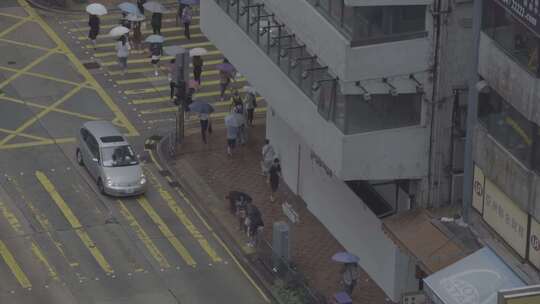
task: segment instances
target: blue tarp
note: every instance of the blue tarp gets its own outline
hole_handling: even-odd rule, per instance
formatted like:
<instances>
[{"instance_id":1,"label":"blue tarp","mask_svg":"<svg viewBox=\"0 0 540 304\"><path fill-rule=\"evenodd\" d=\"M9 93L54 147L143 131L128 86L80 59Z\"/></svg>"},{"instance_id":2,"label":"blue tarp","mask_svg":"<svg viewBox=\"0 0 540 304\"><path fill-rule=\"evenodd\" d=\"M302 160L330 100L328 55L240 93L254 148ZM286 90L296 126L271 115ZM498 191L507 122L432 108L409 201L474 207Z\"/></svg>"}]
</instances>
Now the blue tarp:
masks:
<instances>
[{"instance_id":1,"label":"blue tarp","mask_svg":"<svg viewBox=\"0 0 540 304\"><path fill-rule=\"evenodd\" d=\"M424 279L426 294L437 304L497 304L497 292L502 289L506 289L524 286L526 285L490 248L484 247L476 252L437 272Z\"/></svg>"}]
</instances>

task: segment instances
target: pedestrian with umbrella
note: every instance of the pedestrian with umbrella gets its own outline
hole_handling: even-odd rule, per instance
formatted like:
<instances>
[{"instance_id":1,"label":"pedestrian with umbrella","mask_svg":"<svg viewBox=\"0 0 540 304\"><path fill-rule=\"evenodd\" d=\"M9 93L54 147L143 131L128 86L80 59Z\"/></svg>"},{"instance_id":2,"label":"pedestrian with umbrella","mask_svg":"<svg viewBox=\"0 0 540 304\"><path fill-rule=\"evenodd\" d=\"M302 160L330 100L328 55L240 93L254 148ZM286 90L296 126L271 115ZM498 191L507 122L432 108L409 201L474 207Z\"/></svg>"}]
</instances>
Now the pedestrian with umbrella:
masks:
<instances>
[{"instance_id":1,"label":"pedestrian with umbrella","mask_svg":"<svg viewBox=\"0 0 540 304\"><path fill-rule=\"evenodd\" d=\"M131 36L131 41L134 49L141 50L142 46L142 35L141 26L142 22L145 18L144 15L140 14L128 14L127 18L131 23L132 24L131 31L132 35Z\"/></svg>"},{"instance_id":2,"label":"pedestrian with umbrella","mask_svg":"<svg viewBox=\"0 0 540 304\"><path fill-rule=\"evenodd\" d=\"M206 132L211 133L211 123L209 119L211 113L214 112L214 108L207 102L199 100L195 100L194 102L189 105L189 109L194 112L199 114L199 116L201 131L202 140L205 144L207 143Z\"/></svg>"},{"instance_id":3,"label":"pedestrian with umbrella","mask_svg":"<svg viewBox=\"0 0 540 304\"><path fill-rule=\"evenodd\" d=\"M190 26L192 19L192 10L190 5L187 5L183 8L181 16L181 20L184 25L184 34L187 39L190 40Z\"/></svg>"},{"instance_id":4,"label":"pedestrian with umbrella","mask_svg":"<svg viewBox=\"0 0 540 304\"><path fill-rule=\"evenodd\" d=\"M151 56L151 64L153 65L154 69L154 74L157 78L159 75L159 65L160 59L163 54L163 49L162 45L164 41L163 37L159 35L149 35L145 40L145 42L149 43L149 49Z\"/></svg>"},{"instance_id":5,"label":"pedestrian with umbrella","mask_svg":"<svg viewBox=\"0 0 540 304\"><path fill-rule=\"evenodd\" d=\"M115 48L117 52L118 61L122 70L122 76L127 72L127 61L131 47L128 41L127 36L129 32L128 28L122 26L118 26L110 30L110 36L120 36L117 41Z\"/></svg>"},{"instance_id":6,"label":"pedestrian with umbrella","mask_svg":"<svg viewBox=\"0 0 540 304\"><path fill-rule=\"evenodd\" d=\"M89 15L89 20L88 24L90 28L89 31L88 38L90 39L93 46L94 50L96 50L96 39L99 34L100 30L100 20L99 16L107 14L106 7L101 4L97 3L93 3L86 7L86 11Z\"/></svg>"},{"instance_id":7,"label":"pedestrian with umbrella","mask_svg":"<svg viewBox=\"0 0 540 304\"><path fill-rule=\"evenodd\" d=\"M342 274L342 282L344 286L346 292L350 297L356 285L358 280L359 274L358 264L359 258L353 254L346 252L338 252L332 256L332 260L338 262L343 263Z\"/></svg>"},{"instance_id":8,"label":"pedestrian with umbrella","mask_svg":"<svg viewBox=\"0 0 540 304\"><path fill-rule=\"evenodd\" d=\"M229 85L232 79L234 79L234 75L236 71L236 70L233 65L229 62L227 58L224 58L223 63L219 64L216 66L219 71L220 81L220 97L221 101L224 101L225 92Z\"/></svg>"},{"instance_id":9,"label":"pedestrian with umbrella","mask_svg":"<svg viewBox=\"0 0 540 304\"><path fill-rule=\"evenodd\" d=\"M203 48L192 48L189 53L192 58L193 72L193 76L194 80L198 82L199 85L201 85L201 80L202 70L204 63L204 62L201 56L207 54L207 50Z\"/></svg>"},{"instance_id":10,"label":"pedestrian with umbrella","mask_svg":"<svg viewBox=\"0 0 540 304\"><path fill-rule=\"evenodd\" d=\"M153 34L161 35L162 18L162 14L166 11L163 5L155 1L148 1L150 2L146 2L143 6L144 8L152 13L151 25L153 30Z\"/></svg>"}]
</instances>

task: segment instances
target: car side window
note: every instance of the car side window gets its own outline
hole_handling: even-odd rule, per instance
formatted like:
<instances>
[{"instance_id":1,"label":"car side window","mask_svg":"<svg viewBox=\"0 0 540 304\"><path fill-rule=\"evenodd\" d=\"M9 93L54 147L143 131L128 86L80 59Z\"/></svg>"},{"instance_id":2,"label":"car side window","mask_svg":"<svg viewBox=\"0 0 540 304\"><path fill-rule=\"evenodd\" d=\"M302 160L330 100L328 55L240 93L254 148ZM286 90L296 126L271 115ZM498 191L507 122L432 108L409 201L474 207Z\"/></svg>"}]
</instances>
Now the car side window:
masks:
<instances>
[{"instance_id":1,"label":"car side window","mask_svg":"<svg viewBox=\"0 0 540 304\"><path fill-rule=\"evenodd\" d=\"M100 159L99 150L99 146L97 141L93 135L89 134L88 135L87 142L89 149L95 158Z\"/></svg>"},{"instance_id":2,"label":"car side window","mask_svg":"<svg viewBox=\"0 0 540 304\"><path fill-rule=\"evenodd\" d=\"M80 131L83 141L87 142L88 137L89 133L86 129L82 128Z\"/></svg>"}]
</instances>

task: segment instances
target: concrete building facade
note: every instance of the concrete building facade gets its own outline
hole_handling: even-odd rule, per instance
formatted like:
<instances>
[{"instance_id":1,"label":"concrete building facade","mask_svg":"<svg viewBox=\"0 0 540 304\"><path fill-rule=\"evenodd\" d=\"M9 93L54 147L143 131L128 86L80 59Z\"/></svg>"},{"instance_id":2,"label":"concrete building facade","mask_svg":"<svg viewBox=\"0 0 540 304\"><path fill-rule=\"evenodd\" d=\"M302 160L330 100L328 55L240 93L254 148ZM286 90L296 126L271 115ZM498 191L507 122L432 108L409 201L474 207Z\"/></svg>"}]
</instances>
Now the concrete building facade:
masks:
<instances>
[{"instance_id":1,"label":"concrete building facade","mask_svg":"<svg viewBox=\"0 0 540 304\"><path fill-rule=\"evenodd\" d=\"M201 29L268 102L267 121L267 135L282 161L283 177L288 186L301 196L311 211L324 224L346 249L358 255L361 265L393 301L399 301L403 293L418 290L420 286L414 259L400 250L381 230L381 218L417 207L436 207L461 200L460 176L463 169L462 158L467 71L472 53L471 16L472 0L270 0L201 0Z\"/></svg>"}]
</instances>

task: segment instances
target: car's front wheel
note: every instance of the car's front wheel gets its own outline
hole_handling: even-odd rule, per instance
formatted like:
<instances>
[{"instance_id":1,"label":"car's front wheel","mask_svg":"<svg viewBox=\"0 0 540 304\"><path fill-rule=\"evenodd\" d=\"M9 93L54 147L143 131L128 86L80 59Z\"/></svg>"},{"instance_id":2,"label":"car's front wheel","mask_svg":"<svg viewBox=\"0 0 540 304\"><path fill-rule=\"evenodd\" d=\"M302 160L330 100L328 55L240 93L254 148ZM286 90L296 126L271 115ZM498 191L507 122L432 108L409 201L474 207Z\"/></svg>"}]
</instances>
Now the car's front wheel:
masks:
<instances>
[{"instance_id":1,"label":"car's front wheel","mask_svg":"<svg viewBox=\"0 0 540 304\"><path fill-rule=\"evenodd\" d=\"M84 161L82 155L82 154L79 148L77 148L76 153L76 157L77 161L80 166L84 166Z\"/></svg>"},{"instance_id":2,"label":"car's front wheel","mask_svg":"<svg viewBox=\"0 0 540 304\"><path fill-rule=\"evenodd\" d=\"M97 181L97 185L99 190L101 194L105 194L105 189L102 181L100 177Z\"/></svg>"}]
</instances>

